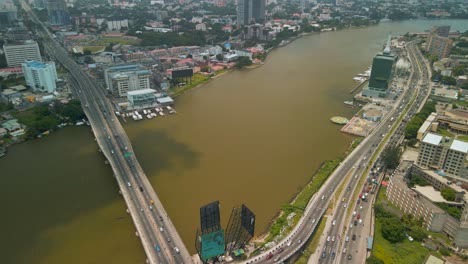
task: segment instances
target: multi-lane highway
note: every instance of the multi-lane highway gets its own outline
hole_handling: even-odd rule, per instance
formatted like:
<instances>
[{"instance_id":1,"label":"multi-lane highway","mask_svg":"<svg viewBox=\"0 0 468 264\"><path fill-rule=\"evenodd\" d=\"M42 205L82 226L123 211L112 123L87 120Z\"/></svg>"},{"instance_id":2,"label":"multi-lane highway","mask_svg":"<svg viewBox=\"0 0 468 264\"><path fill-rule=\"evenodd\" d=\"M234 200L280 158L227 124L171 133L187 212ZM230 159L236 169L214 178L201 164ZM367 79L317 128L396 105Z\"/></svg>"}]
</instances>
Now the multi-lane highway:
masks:
<instances>
[{"instance_id":1,"label":"multi-lane highway","mask_svg":"<svg viewBox=\"0 0 468 264\"><path fill-rule=\"evenodd\" d=\"M106 98L106 93L103 88L98 85L70 58L68 54L54 39L25 2L21 1L22 7L28 14L31 20L35 25L36 35L41 38L44 48L49 55L69 71L69 85L74 94L81 100L86 114L90 122L98 144L102 152L106 157L112 167L116 179L128 207L128 211L133 219L137 231L136 233L141 239L149 263L191 263L192 260L186 248L143 171L134 153L129 139L114 113L111 105Z\"/></svg>"},{"instance_id":2,"label":"multi-lane highway","mask_svg":"<svg viewBox=\"0 0 468 264\"><path fill-rule=\"evenodd\" d=\"M380 153L374 153L378 157L375 163L369 165L373 167L366 175L366 181L363 186L355 186L360 194L357 200L347 201L353 197L345 194L342 198L346 200L343 204L349 203L348 209L337 207L334 216L337 220L336 224L331 226L326 237L322 243L323 247L320 259L320 263L364 263L368 254L367 249L367 238L373 234L372 221L371 222L372 206L375 197L371 193L371 189L376 189L383 177L385 172L382 173L383 165L380 161ZM400 115L406 114L402 120L393 125L395 133L390 136L388 141L382 143L384 147L400 144L404 136L403 132L406 123L424 102L429 94L428 77L426 65L423 60L422 55L412 42L407 45L408 55L413 66L413 71L410 77L409 90L403 98L404 98L396 108L396 111L391 115L391 119L397 120ZM329 235L335 241L329 241ZM332 255L325 253L328 249ZM364 201L360 196L367 197ZM347 186L352 186L352 182ZM389 125L388 129L393 128ZM375 180L375 184L371 182Z\"/></svg>"}]
</instances>

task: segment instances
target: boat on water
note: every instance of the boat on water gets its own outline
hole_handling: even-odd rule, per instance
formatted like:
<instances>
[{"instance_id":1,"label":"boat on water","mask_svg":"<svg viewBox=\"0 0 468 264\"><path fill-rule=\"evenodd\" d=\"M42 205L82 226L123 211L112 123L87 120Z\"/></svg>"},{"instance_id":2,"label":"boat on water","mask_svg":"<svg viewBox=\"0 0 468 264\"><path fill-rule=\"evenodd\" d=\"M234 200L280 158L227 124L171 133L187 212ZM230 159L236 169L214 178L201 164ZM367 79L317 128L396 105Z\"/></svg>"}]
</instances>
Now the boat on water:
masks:
<instances>
[{"instance_id":1,"label":"boat on water","mask_svg":"<svg viewBox=\"0 0 468 264\"><path fill-rule=\"evenodd\" d=\"M352 106L351 107L355 106L353 102L354 101L344 101L344 104L348 106Z\"/></svg>"},{"instance_id":2,"label":"boat on water","mask_svg":"<svg viewBox=\"0 0 468 264\"><path fill-rule=\"evenodd\" d=\"M361 83L365 81L367 79L365 77L361 77L357 76L359 77L355 77L352 79L358 82L362 82Z\"/></svg>"}]
</instances>

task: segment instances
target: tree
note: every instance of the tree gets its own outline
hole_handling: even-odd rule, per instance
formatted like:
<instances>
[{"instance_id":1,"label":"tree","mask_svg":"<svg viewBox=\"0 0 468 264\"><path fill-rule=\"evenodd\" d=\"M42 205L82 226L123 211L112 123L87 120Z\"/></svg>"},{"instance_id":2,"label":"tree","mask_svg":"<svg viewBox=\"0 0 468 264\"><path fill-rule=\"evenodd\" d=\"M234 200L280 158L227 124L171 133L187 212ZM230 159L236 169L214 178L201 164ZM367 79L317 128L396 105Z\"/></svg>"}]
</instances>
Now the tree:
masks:
<instances>
[{"instance_id":1,"label":"tree","mask_svg":"<svg viewBox=\"0 0 468 264\"><path fill-rule=\"evenodd\" d=\"M384 262L380 259L373 255L371 255L366 261L367 264L384 264Z\"/></svg>"},{"instance_id":2,"label":"tree","mask_svg":"<svg viewBox=\"0 0 468 264\"><path fill-rule=\"evenodd\" d=\"M405 226L401 224L400 220L398 218L392 217L393 218L388 218L383 220L382 222L382 226L381 231L384 238L390 242L393 243L401 242L405 237Z\"/></svg>"},{"instance_id":3,"label":"tree","mask_svg":"<svg viewBox=\"0 0 468 264\"><path fill-rule=\"evenodd\" d=\"M439 252L444 256L450 256L450 252L446 247L442 246L439 248Z\"/></svg>"},{"instance_id":4,"label":"tree","mask_svg":"<svg viewBox=\"0 0 468 264\"><path fill-rule=\"evenodd\" d=\"M84 58L84 62L87 64L91 64L95 62L93 58L91 56L87 56Z\"/></svg>"},{"instance_id":5,"label":"tree","mask_svg":"<svg viewBox=\"0 0 468 264\"><path fill-rule=\"evenodd\" d=\"M382 158L384 165L387 169L393 170L394 169L398 166L401 155L401 150L400 148L397 144L396 146L392 146L388 147L384 150L382 154Z\"/></svg>"},{"instance_id":6,"label":"tree","mask_svg":"<svg viewBox=\"0 0 468 264\"><path fill-rule=\"evenodd\" d=\"M454 201L456 196L456 194L455 190L449 187L447 187L441 190L441 194L443 198L449 201Z\"/></svg>"},{"instance_id":7,"label":"tree","mask_svg":"<svg viewBox=\"0 0 468 264\"><path fill-rule=\"evenodd\" d=\"M410 236L414 238L414 240L418 241L422 241L423 240L427 237L427 233L426 232L422 227L418 226L413 226L409 232L408 233Z\"/></svg>"},{"instance_id":8,"label":"tree","mask_svg":"<svg viewBox=\"0 0 468 264\"><path fill-rule=\"evenodd\" d=\"M465 66L466 65L457 65L459 66L455 66L452 70L453 77L454 76L459 76L464 74Z\"/></svg>"},{"instance_id":9,"label":"tree","mask_svg":"<svg viewBox=\"0 0 468 264\"><path fill-rule=\"evenodd\" d=\"M83 54L88 56L92 54L91 50L87 49L85 49L83 53Z\"/></svg>"},{"instance_id":10,"label":"tree","mask_svg":"<svg viewBox=\"0 0 468 264\"><path fill-rule=\"evenodd\" d=\"M216 58L218 61L223 61L224 59L224 58L223 54L218 54L217 53Z\"/></svg>"},{"instance_id":11,"label":"tree","mask_svg":"<svg viewBox=\"0 0 468 264\"><path fill-rule=\"evenodd\" d=\"M451 85L456 85L456 79L452 77L448 76L444 76L442 77L442 81L444 84Z\"/></svg>"},{"instance_id":12,"label":"tree","mask_svg":"<svg viewBox=\"0 0 468 264\"><path fill-rule=\"evenodd\" d=\"M69 121L74 123L84 118L85 116L80 103L78 100L71 100L68 104L64 105L60 112L61 115L69 120Z\"/></svg>"},{"instance_id":13,"label":"tree","mask_svg":"<svg viewBox=\"0 0 468 264\"><path fill-rule=\"evenodd\" d=\"M239 60L237 60L235 65L236 69L241 69L246 66L250 66L252 63L252 62L249 57L243 56L242 56L237 59Z\"/></svg>"}]
</instances>

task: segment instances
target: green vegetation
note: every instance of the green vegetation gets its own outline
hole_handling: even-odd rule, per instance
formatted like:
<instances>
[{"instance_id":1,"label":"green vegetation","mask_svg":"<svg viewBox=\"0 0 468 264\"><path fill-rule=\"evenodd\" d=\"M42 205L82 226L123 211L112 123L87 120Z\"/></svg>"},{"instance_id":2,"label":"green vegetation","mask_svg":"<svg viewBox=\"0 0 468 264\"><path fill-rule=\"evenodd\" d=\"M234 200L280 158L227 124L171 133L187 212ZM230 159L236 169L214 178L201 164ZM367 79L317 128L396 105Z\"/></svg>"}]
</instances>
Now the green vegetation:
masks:
<instances>
[{"instance_id":1,"label":"green vegetation","mask_svg":"<svg viewBox=\"0 0 468 264\"><path fill-rule=\"evenodd\" d=\"M438 128L437 131L437 133L442 134L440 135L446 136L452 138L454 138L454 134L453 134L446 129L440 128Z\"/></svg>"},{"instance_id":2,"label":"green vegetation","mask_svg":"<svg viewBox=\"0 0 468 264\"><path fill-rule=\"evenodd\" d=\"M405 227L401 224L399 219L395 217L390 217L392 218L385 218L381 220L381 228L382 236L387 240L392 243L402 242L405 237Z\"/></svg>"},{"instance_id":3,"label":"green vegetation","mask_svg":"<svg viewBox=\"0 0 468 264\"><path fill-rule=\"evenodd\" d=\"M83 48L83 50L84 52L89 51L90 53L94 53L104 51L104 49L107 47L105 46L87 46Z\"/></svg>"},{"instance_id":4,"label":"green vegetation","mask_svg":"<svg viewBox=\"0 0 468 264\"><path fill-rule=\"evenodd\" d=\"M371 255L366 261L367 264L384 264L384 261L380 259L373 255Z\"/></svg>"},{"instance_id":5,"label":"green vegetation","mask_svg":"<svg viewBox=\"0 0 468 264\"><path fill-rule=\"evenodd\" d=\"M25 111L14 114L14 115L19 121L21 123L26 125L26 138L30 139L34 138L41 133L55 129L60 123L59 118L50 111L47 104L43 104L30 109Z\"/></svg>"},{"instance_id":6,"label":"green vegetation","mask_svg":"<svg viewBox=\"0 0 468 264\"><path fill-rule=\"evenodd\" d=\"M449 187L447 187L441 190L441 194L444 199L448 201L454 201L456 197L456 193L455 190Z\"/></svg>"},{"instance_id":7,"label":"green vegetation","mask_svg":"<svg viewBox=\"0 0 468 264\"><path fill-rule=\"evenodd\" d=\"M153 32L149 32L138 35L142 40L141 45L144 46L159 46L166 45L170 47L177 46L188 46L193 45L202 46L206 44L206 40L204 35L202 31L191 31L187 32L183 32L183 34L179 34L179 32L171 32L165 33Z\"/></svg>"},{"instance_id":8,"label":"green vegetation","mask_svg":"<svg viewBox=\"0 0 468 264\"><path fill-rule=\"evenodd\" d=\"M252 64L252 62L249 57L243 56L241 56L241 58L240 56L236 62L235 67L237 69L241 69L247 66L253 65Z\"/></svg>"},{"instance_id":9,"label":"green vegetation","mask_svg":"<svg viewBox=\"0 0 468 264\"><path fill-rule=\"evenodd\" d=\"M423 178L417 175L412 174L411 177L409 184L410 189L416 185L422 186L426 186L430 183Z\"/></svg>"},{"instance_id":10,"label":"green vegetation","mask_svg":"<svg viewBox=\"0 0 468 264\"><path fill-rule=\"evenodd\" d=\"M98 46L107 46L112 43L112 44L131 45L135 45L139 43L140 41L138 40L122 38L103 38L93 42L92 44Z\"/></svg>"},{"instance_id":11,"label":"green vegetation","mask_svg":"<svg viewBox=\"0 0 468 264\"><path fill-rule=\"evenodd\" d=\"M456 137L460 140L464 141L468 141L468 135L464 135Z\"/></svg>"},{"instance_id":12,"label":"green vegetation","mask_svg":"<svg viewBox=\"0 0 468 264\"><path fill-rule=\"evenodd\" d=\"M430 101L428 101L421 110L421 111L414 116L408 123L405 129L405 138L407 139L411 139L416 138L417 134L417 132L426 119L431 113L435 111L435 108L436 102Z\"/></svg>"},{"instance_id":13,"label":"green vegetation","mask_svg":"<svg viewBox=\"0 0 468 264\"><path fill-rule=\"evenodd\" d=\"M0 102L0 112L2 112L14 109L14 108L13 104L9 103Z\"/></svg>"},{"instance_id":14,"label":"green vegetation","mask_svg":"<svg viewBox=\"0 0 468 264\"><path fill-rule=\"evenodd\" d=\"M429 249L427 249L419 243L410 241L406 239L398 243L392 243L385 239L382 234L382 224L379 218L376 222L375 228L374 243L372 254L376 257L384 261L384 263L397 263L414 264L418 264L422 263L429 252Z\"/></svg>"},{"instance_id":15,"label":"green vegetation","mask_svg":"<svg viewBox=\"0 0 468 264\"><path fill-rule=\"evenodd\" d=\"M392 170L396 168L398 166L400 158L402 153L400 147L397 145L393 146L390 146L385 149L382 153L382 158L385 168Z\"/></svg>"},{"instance_id":16,"label":"green vegetation","mask_svg":"<svg viewBox=\"0 0 468 264\"><path fill-rule=\"evenodd\" d=\"M210 76L209 75L205 75L198 73L196 74L194 74L192 78L191 84L187 84L184 86L182 86L171 88L170 93L171 96L175 97L197 86L210 80Z\"/></svg>"},{"instance_id":17,"label":"green vegetation","mask_svg":"<svg viewBox=\"0 0 468 264\"><path fill-rule=\"evenodd\" d=\"M405 214L399 219L392 211L398 212L399 210L387 201L383 188L378 192L376 201L374 208L376 217L374 237L374 244L371 256L373 256L383 261L383 263L399 263L416 264L422 263L429 253L430 251L419 243L414 241L412 242L405 238L405 231L417 241L419 241L427 237L427 231L423 229L422 219L414 219L411 215ZM396 232L390 235L401 241L399 242L391 242L384 237L384 232ZM390 228L399 230L399 234L394 230L384 230L386 228ZM369 263L382 263L382 262L366 262Z\"/></svg>"},{"instance_id":18,"label":"green vegetation","mask_svg":"<svg viewBox=\"0 0 468 264\"><path fill-rule=\"evenodd\" d=\"M81 108L79 100L72 100L66 105L56 102L52 108L47 104L42 104L21 112L17 112L13 114L18 120L22 124L26 125L26 138L31 139L44 132L54 130L62 121L69 122L75 122L83 118L84 114Z\"/></svg>"},{"instance_id":19,"label":"green vegetation","mask_svg":"<svg viewBox=\"0 0 468 264\"><path fill-rule=\"evenodd\" d=\"M462 215L462 209L455 206L450 205L445 203L436 203L436 205L445 211L450 215L455 218L460 220Z\"/></svg>"},{"instance_id":20,"label":"green vegetation","mask_svg":"<svg viewBox=\"0 0 468 264\"><path fill-rule=\"evenodd\" d=\"M299 264L306 264L311 255L315 252L319 244L320 240L320 234L322 234L325 228L327 217L323 217L315 230L311 240L309 240L309 242L306 246L301 257L294 263Z\"/></svg>"},{"instance_id":21,"label":"green vegetation","mask_svg":"<svg viewBox=\"0 0 468 264\"><path fill-rule=\"evenodd\" d=\"M450 252L447 248L442 246L442 247L439 248L439 252L444 256L450 256Z\"/></svg>"}]
</instances>

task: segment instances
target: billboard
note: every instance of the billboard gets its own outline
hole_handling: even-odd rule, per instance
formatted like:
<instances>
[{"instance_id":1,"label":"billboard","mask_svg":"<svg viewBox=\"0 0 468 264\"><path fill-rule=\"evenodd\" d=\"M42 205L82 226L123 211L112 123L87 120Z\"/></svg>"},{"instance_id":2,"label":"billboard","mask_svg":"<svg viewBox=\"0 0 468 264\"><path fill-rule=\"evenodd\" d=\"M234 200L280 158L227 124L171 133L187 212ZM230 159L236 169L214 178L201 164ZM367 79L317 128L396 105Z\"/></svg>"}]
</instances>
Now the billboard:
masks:
<instances>
[{"instance_id":1,"label":"billboard","mask_svg":"<svg viewBox=\"0 0 468 264\"><path fill-rule=\"evenodd\" d=\"M200 240L201 238L201 257L203 261L205 261L211 258L224 254L225 246L224 235L224 231L222 230L217 230L219 231L212 232L207 234L201 235Z\"/></svg>"},{"instance_id":2,"label":"billboard","mask_svg":"<svg viewBox=\"0 0 468 264\"><path fill-rule=\"evenodd\" d=\"M217 231L221 229L220 220L220 216L219 201L215 201L215 202L210 203L200 208L200 213L201 231L202 235L215 231Z\"/></svg>"},{"instance_id":3,"label":"billboard","mask_svg":"<svg viewBox=\"0 0 468 264\"><path fill-rule=\"evenodd\" d=\"M172 69L172 74L171 72L172 79L183 78L188 77L192 77L193 75L193 68L188 68L184 69Z\"/></svg>"}]
</instances>

